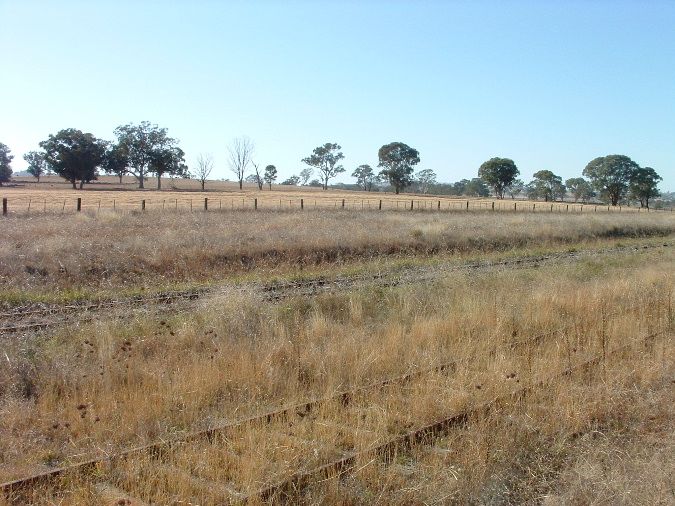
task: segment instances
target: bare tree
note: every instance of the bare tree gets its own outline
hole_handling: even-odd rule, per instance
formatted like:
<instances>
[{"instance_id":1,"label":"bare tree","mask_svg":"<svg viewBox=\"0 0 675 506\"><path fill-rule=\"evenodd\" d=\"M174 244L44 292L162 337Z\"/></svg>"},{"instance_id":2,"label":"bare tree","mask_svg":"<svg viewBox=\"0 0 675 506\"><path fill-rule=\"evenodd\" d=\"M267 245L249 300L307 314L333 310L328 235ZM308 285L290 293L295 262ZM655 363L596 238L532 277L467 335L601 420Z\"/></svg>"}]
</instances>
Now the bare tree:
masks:
<instances>
[{"instance_id":1,"label":"bare tree","mask_svg":"<svg viewBox=\"0 0 675 506\"><path fill-rule=\"evenodd\" d=\"M232 171L236 176L239 183L240 190L243 189L243 183L248 166L251 162L251 158L254 148L253 142L247 137L242 137L238 138L235 138L228 149L230 167Z\"/></svg>"},{"instance_id":2,"label":"bare tree","mask_svg":"<svg viewBox=\"0 0 675 506\"><path fill-rule=\"evenodd\" d=\"M205 183L213 169L214 165L213 159L212 155L208 154L199 154L196 163L195 171L196 171L195 175L197 180L200 181L202 191L206 190L205 189Z\"/></svg>"},{"instance_id":3,"label":"bare tree","mask_svg":"<svg viewBox=\"0 0 675 506\"><path fill-rule=\"evenodd\" d=\"M264 183L263 174L262 175L259 169L259 164L257 164L251 161L252 166L253 165L255 173L254 175L254 179L260 191L262 191Z\"/></svg>"}]
</instances>

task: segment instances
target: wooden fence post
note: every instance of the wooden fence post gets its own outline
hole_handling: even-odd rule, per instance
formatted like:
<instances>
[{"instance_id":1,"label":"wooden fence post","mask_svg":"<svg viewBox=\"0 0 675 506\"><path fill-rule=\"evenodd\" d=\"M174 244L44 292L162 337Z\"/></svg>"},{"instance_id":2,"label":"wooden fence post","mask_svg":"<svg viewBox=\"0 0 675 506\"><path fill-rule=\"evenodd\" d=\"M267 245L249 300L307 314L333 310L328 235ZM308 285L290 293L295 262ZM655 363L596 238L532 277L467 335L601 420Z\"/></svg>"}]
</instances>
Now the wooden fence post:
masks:
<instances>
[{"instance_id":1,"label":"wooden fence post","mask_svg":"<svg viewBox=\"0 0 675 506\"><path fill-rule=\"evenodd\" d=\"M514 202L514 211L517 211L517 202Z\"/></svg>"},{"instance_id":2,"label":"wooden fence post","mask_svg":"<svg viewBox=\"0 0 675 506\"><path fill-rule=\"evenodd\" d=\"M382 210L382 201L380 198L379 203L379 208L377 209Z\"/></svg>"},{"instance_id":3,"label":"wooden fence post","mask_svg":"<svg viewBox=\"0 0 675 506\"><path fill-rule=\"evenodd\" d=\"M141 207L142 211L145 211L146 209L146 201L144 198L141 203Z\"/></svg>"},{"instance_id":4,"label":"wooden fence post","mask_svg":"<svg viewBox=\"0 0 675 506\"><path fill-rule=\"evenodd\" d=\"M82 200L79 196L77 199L77 204L76 208L78 212L81 212L81 200Z\"/></svg>"},{"instance_id":5,"label":"wooden fence post","mask_svg":"<svg viewBox=\"0 0 675 506\"><path fill-rule=\"evenodd\" d=\"M205 198L204 201L204 211L208 211L208 198Z\"/></svg>"},{"instance_id":6,"label":"wooden fence post","mask_svg":"<svg viewBox=\"0 0 675 506\"><path fill-rule=\"evenodd\" d=\"M438 206L437 207L439 211L441 208L441 202L439 199L438 204Z\"/></svg>"},{"instance_id":7,"label":"wooden fence post","mask_svg":"<svg viewBox=\"0 0 675 506\"><path fill-rule=\"evenodd\" d=\"M411 205L410 210L412 211L414 207L414 200L411 200Z\"/></svg>"},{"instance_id":8,"label":"wooden fence post","mask_svg":"<svg viewBox=\"0 0 675 506\"><path fill-rule=\"evenodd\" d=\"M256 197L254 200L254 210L257 210L258 208L258 200Z\"/></svg>"},{"instance_id":9,"label":"wooden fence post","mask_svg":"<svg viewBox=\"0 0 675 506\"><path fill-rule=\"evenodd\" d=\"M569 204L567 204L566 207L566 212L569 212Z\"/></svg>"},{"instance_id":10,"label":"wooden fence post","mask_svg":"<svg viewBox=\"0 0 675 506\"><path fill-rule=\"evenodd\" d=\"M300 205L302 211L304 208L304 200L302 197L300 200Z\"/></svg>"},{"instance_id":11,"label":"wooden fence post","mask_svg":"<svg viewBox=\"0 0 675 506\"><path fill-rule=\"evenodd\" d=\"M7 198L3 198L2 202L3 216L7 216L8 212L8 200Z\"/></svg>"}]
</instances>

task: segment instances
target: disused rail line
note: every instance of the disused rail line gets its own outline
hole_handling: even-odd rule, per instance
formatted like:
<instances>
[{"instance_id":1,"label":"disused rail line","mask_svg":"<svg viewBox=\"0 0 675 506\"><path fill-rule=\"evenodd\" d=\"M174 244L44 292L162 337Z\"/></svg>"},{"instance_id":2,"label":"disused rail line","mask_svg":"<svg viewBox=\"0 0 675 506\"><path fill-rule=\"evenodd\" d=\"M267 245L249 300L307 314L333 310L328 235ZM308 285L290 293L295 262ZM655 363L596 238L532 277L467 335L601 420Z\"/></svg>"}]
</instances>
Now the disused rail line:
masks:
<instances>
[{"instance_id":1,"label":"disused rail line","mask_svg":"<svg viewBox=\"0 0 675 506\"><path fill-rule=\"evenodd\" d=\"M112 464L142 454L156 455L179 445L200 440L212 441L220 434L249 425L261 424L266 425L279 421L289 421L299 417L303 417L317 410L321 406L338 401L343 407L348 406L352 398L356 398L359 394L396 385L403 385L432 374L451 374L456 370L457 362L453 360L427 368L409 372L399 376L376 381L370 384L338 392L328 396L310 399L271 411L196 431L175 439L163 440L127 449L110 456L89 459L76 464L59 467L9 482L0 485L0 490L8 499L32 489L53 484L60 476L72 473L83 475L100 468L102 464ZM514 343L505 343L512 348L540 343L546 338L560 333L575 326L575 321ZM346 469L363 454L355 454L342 457L337 461L322 466L310 474L314 476ZM292 479L290 484L279 484L268 487L253 495L262 499L291 485L295 481L300 483L307 478L299 476ZM604 314L605 321L627 312L641 309L631 308ZM459 414L443 421L449 426L459 422ZM392 445L401 438L396 438L383 446L380 451L384 451L387 444ZM419 430L409 433L406 437L414 439L413 434ZM615 349L611 354L620 351ZM433 426L444 424L439 422Z\"/></svg>"},{"instance_id":2,"label":"disused rail line","mask_svg":"<svg viewBox=\"0 0 675 506\"><path fill-rule=\"evenodd\" d=\"M265 284L254 282L216 288L202 288L168 292L146 296L136 296L124 299L108 300L42 308L31 308L0 313L0 322L29 319L26 323L18 323L0 326L0 335L41 330L68 323L72 315L76 314L77 321L83 323L94 319L93 313L103 310L120 309L143 305L173 304L185 301L197 300L207 295L214 295L226 289L237 289L243 292L248 291L261 293L264 300L270 302L278 302L292 296L312 296L320 293L344 291L353 289L361 284L374 283L382 287L391 287L429 282L443 273L505 268L526 268L566 259L575 259L598 256L611 253L633 252L648 249L672 247L672 243L671 243L557 253L532 257L523 257L492 262L488 261L467 263L448 267L436 266L433 271L411 272L402 271L397 278L395 273L379 273L366 275L339 277L331 279L322 277L303 281ZM58 316L52 320L34 321L30 319L48 317Z\"/></svg>"},{"instance_id":3,"label":"disused rail line","mask_svg":"<svg viewBox=\"0 0 675 506\"><path fill-rule=\"evenodd\" d=\"M243 497L237 498L232 502L237 503L283 501L291 500L302 492L303 488L312 483L341 477L355 470L358 463L378 459L389 464L396 455L411 448L416 445L433 443L439 437L445 435L454 428L466 426L472 418L490 413L499 407L519 401L534 392L545 388L564 378L583 371L587 371L613 357L630 350L634 343L629 343L604 354L598 355L550 376L514 390L497 398L482 402L467 409L454 413L447 417L394 437L383 443L359 452L354 452L310 470L299 472L277 483L269 485ZM646 342L666 333L666 329L641 337L640 342Z\"/></svg>"}]
</instances>

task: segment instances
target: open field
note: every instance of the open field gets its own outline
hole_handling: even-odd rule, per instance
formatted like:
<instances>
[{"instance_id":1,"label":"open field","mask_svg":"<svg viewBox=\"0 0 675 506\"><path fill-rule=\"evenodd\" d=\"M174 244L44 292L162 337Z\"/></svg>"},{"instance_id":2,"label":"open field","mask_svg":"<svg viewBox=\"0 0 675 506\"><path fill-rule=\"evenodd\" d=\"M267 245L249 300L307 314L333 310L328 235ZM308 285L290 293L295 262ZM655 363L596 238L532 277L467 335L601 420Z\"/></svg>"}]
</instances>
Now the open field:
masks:
<instances>
[{"instance_id":1,"label":"open field","mask_svg":"<svg viewBox=\"0 0 675 506\"><path fill-rule=\"evenodd\" d=\"M126 216L108 213L97 215L81 214L57 221L48 216L13 218L3 221L3 240L0 244L0 282L5 300L20 299L19 293L37 295L59 291L76 295L82 291L133 291L174 287L180 284L211 283L228 276L245 274L266 277L313 269L324 274L332 273L338 266L382 258L432 257L444 254L454 256L556 246L575 246L585 242L667 236L675 232L675 219L668 213L621 215L454 214L376 213L365 216L357 212L338 213L313 211L304 214L275 212L210 214L206 213L155 215L150 219L142 215Z\"/></svg>"},{"instance_id":2,"label":"open field","mask_svg":"<svg viewBox=\"0 0 675 506\"><path fill-rule=\"evenodd\" d=\"M116 178L102 178L103 181L90 184L85 190L73 190L59 178L49 177L39 183L23 183L16 187L0 188L0 198L6 198L9 215L17 215L48 213L69 214L77 211L77 200L81 199L81 210L85 212L114 211L124 213L136 211L188 212L203 211L206 198L209 211L255 210L293 210L309 209L332 210L346 209L364 211L391 210L450 211L460 212L473 211L493 211L553 213L603 213L607 212L639 213L648 211L637 207L611 207L601 205L566 202L551 202L505 199L475 198L377 192L325 190L319 188L273 185L271 191L266 187L260 192L255 184L246 183L243 190L239 190L237 183L216 181L210 183L203 193L195 180L163 179L163 190L146 189L140 191L132 179L126 177L123 184L118 184ZM672 212L669 208L658 212Z\"/></svg>"},{"instance_id":3,"label":"open field","mask_svg":"<svg viewBox=\"0 0 675 506\"><path fill-rule=\"evenodd\" d=\"M434 503L667 503L673 491L673 310L675 221L670 213L610 214L328 212L308 210L303 214L261 210L257 213L81 213L56 221L49 215L6 217L0 247L0 282L5 308L0 318L0 483L45 474L4 488L0 504L91 504L266 503L411 504ZM46 324L29 325L37 316L54 318Z\"/></svg>"}]
</instances>

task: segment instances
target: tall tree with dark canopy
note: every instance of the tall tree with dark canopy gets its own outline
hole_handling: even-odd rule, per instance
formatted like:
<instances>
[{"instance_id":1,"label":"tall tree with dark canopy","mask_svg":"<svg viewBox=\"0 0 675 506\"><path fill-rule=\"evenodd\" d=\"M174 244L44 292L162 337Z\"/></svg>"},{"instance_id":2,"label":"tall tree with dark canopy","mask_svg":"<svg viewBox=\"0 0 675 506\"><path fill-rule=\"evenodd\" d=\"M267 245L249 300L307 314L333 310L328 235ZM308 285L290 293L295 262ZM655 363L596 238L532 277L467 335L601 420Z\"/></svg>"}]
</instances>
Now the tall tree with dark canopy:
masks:
<instances>
[{"instance_id":1,"label":"tall tree with dark canopy","mask_svg":"<svg viewBox=\"0 0 675 506\"><path fill-rule=\"evenodd\" d=\"M657 197L661 194L658 189L658 184L662 179L652 167L645 167L643 168L639 168L634 171L629 186L629 192L632 197L640 202L640 207L649 209L649 202L650 198Z\"/></svg>"},{"instance_id":2,"label":"tall tree with dark canopy","mask_svg":"<svg viewBox=\"0 0 675 506\"><path fill-rule=\"evenodd\" d=\"M27 172L37 179L38 183L40 180L40 178L45 172L46 163L45 158L45 153L37 151L30 151L23 156L24 159L28 164Z\"/></svg>"},{"instance_id":3,"label":"tall tree with dark canopy","mask_svg":"<svg viewBox=\"0 0 675 506\"><path fill-rule=\"evenodd\" d=\"M336 176L336 175L345 171L344 167L336 164L345 157L340 150L341 146L335 143L327 143L314 149L312 155L301 160L311 167L318 169L322 180L324 190L327 190L329 180Z\"/></svg>"},{"instance_id":4,"label":"tall tree with dark canopy","mask_svg":"<svg viewBox=\"0 0 675 506\"><path fill-rule=\"evenodd\" d=\"M188 169L184 162L184 151L175 145L171 145L176 141L169 139L166 144L161 144L151 151L148 167L148 171L154 174L157 178L157 190L161 189L161 180L162 176L166 175L184 177L189 177Z\"/></svg>"},{"instance_id":5,"label":"tall tree with dark canopy","mask_svg":"<svg viewBox=\"0 0 675 506\"><path fill-rule=\"evenodd\" d=\"M277 170L275 166L273 165L268 165L265 169L264 176L264 180L269 186L270 191L271 191L271 187L273 182L277 179Z\"/></svg>"},{"instance_id":6,"label":"tall tree with dark canopy","mask_svg":"<svg viewBox=\"0 0 675 506\"><path fill-rule=\"evenodd\" d=\"M129 124L117 127L114 132L118 139L118 143L123 149L126 154L128 162L128 172L134 175L139 183L139 188L144 188L144 181L149 170L152 159L157 156L157 150L165 149L169 150L177 146L177 140L168 137L167 128L161 128L146 121L144 121L137 125Z\"/></svg>"},{"instance_id":7,"label":"tall tree with dark canopy","mask_svg":"<svg viewBox=\"0 0 675 506\"><path fill-rule=\"evenodd\" d=\"M528 186L528 196L531 198L542 198L546 201L553 201L559 198L562 200L565 195L565 186L562 182L562 177L555 175L551 170L541 170L533 173L533 180Z\"/></svg>"},{"instance_id":8,"label":"tall tree with dark canopy","mask_svg":"<svg viewBox=\"0 0 675 506\"><path fill-rule=\"evenodd\" d=\"M394 188L396 194L412 184L414 166L420 162L419 152L415 149L401 142L394 142L382 146L378 151L378 156L379 162L378 167L382 168L380 175L386 178Z\"/></svg>"},{"instance_id":9,"label":"tall tree with dark canopy","mask_svg":"<svg viewBox=\"0 0 675 506\"><path fill-rule=\"evenodd\" d=\"M478 170L478 175L491 188L498 199L503 199L505 192L514 182L519 174L519 171L512 159L495 157L483 163Z\"/></svg>"},{"instance_id":10,"label":"tall tree with dark canopy","mask_svg":"<svg viewBox=\"0 0 675 506\"><path fill-rule=\"evenodd\" d=\"M353 177L357 179L357 184L365 191L371 191L376 178L376 176L371 166L367 164L364 164L357 167L352 174L352 178Z\"/></svg>"},{"instance_id":11,"label":"tall tree with dark canopy","mask_svg":"<svg viewBox=\"0 0 675 506\"><path fill-rule=\"evenodd\" d=\"M102 167L106 173L116 175L119 179L119 183L122 184L124 175L129 173L129 159L124 145L117 143L109 143L106 150L104 161Z\"/></svg>"},{"instance_id":12,"label":"tall tree with dark canopy","mask_svg":"<svg viewBox=\"0 0 675 506\"><path fill-rule=\"evenodd\" d=\"M75 190L79 180L79 188L82 189L85 183L97 179L97 169L104 161L106 146L105 141L99 140L90 133L85 133L76 129L69 128L60 131L55 135L50 135L48 139L40 143L40 147L45 150L45 158L48 165L56 174L70 182Z\"/></svg>"},{"instance_id":13,"label":"tall tree with dark canopy","mask_svg":"<svg viewBox=\"0 0 675 506\"><path fill-rule=\"evenodd\" d=\"M574 202L581 200L584 202L586 202L592 198L595 194L591 185L588 181L580 177L575 178L566 179L565 184L567 188L574 198Z\"/></svg>"},{"instance_id":14,"label":"tall tree with dark canopy","mask_svg":"<svg viewBox=\"0 0 675 506\"><path fill-rule=\"evenodd\" d=\"M14 158L8 146L3 143L0 143L0 187L2 184L10 181L12 176L11 162Z\"/></svg>"},{"instance_id":15,"label":"tall tree with dark canopy","mask_svg":"<svg viewBox=\"0 0 675 506\"><path fill-rule=\"evenodd\" d=\"M634 173L640 166L626 155L609 155L604 157L599 157L589 162L583 171L583 175L589 178L594 188L602 198L604 198L610 202L612 206L616 206L627 194L628 188Z\"/></svg>"}]
</instances>

